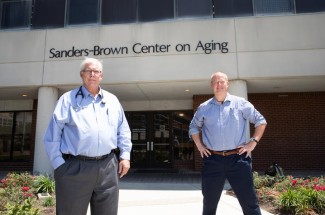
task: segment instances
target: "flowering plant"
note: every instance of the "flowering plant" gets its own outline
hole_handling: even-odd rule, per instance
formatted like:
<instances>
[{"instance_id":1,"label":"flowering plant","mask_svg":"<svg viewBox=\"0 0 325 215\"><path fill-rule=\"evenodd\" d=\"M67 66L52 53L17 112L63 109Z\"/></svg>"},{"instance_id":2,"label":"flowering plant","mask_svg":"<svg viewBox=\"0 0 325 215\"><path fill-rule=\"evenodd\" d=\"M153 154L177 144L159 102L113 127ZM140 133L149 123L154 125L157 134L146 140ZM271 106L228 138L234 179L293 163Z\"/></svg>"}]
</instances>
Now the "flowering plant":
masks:
<instances>
[{"instance_id":1,"label":"flowering plant","mask_svg":"<svg viewBox=\"0 0 325 215\"><path fill-rule=\"evenodd\" d=\"M4 192L1 192L3 197L6 197L9 201L8 200L9 204L10 202L18 204L22 204L26 199L35 197L34 196L32 186L34 178L34 177L27 173L18 174L16 173L9 173L6 178L2 179L0 183L0 188L4 190Z\"/></svg>"},{"instance_id":2,"label":"flowering plant","mask_svg":"<svg viewBox=\"0 0 325 215\"><path fill-rule=\"evenodd\" d=\"M273 177L265 175L261 176L256 172L254 172L254 184L260 203L270 202L274 207L276 211L271 211L280 214L325 214L325 176L318 177L296 178L291 176L279 177Z\"/></svg>"},{"instance_id":3,"label":"flowering plant","mask_svg":"<svg viewBox=\"0 0 325 215\"><path fill-rule=\"evenodd\" d=\"M8 173L6 177L0 181L0 215L3 211L6 214L25 214L36 215L40 213L40 205L36 195L40 189L40 184L44 184L42 181L46 180L44 187L47 183L51 185L51 189L54 189L54 182L47 176L34 176L28 173Z\"/></svg>"}]
</instances>

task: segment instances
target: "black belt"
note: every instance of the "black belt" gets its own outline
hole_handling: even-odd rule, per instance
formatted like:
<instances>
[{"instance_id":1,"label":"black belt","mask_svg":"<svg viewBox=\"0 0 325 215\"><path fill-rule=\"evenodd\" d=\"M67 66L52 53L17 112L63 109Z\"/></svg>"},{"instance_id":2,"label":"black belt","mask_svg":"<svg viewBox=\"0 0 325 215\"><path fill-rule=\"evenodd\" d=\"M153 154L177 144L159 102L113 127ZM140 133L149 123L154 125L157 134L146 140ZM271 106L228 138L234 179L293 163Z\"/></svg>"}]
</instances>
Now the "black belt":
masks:
<instances>
[{"instance_id":1,"label":"black belt","mask_svg":"<svg viewBox=\"0 0 325 215\"><path fill-rule=\"evenodd\" d=\"M80 155L75 156L70 154L62 154L62 156L65 160L70 159L76 159L86 161L99 161L105 159L110 155L108 154L100 156L92 157L91 157Z\"/></svg>"}]
</instances>

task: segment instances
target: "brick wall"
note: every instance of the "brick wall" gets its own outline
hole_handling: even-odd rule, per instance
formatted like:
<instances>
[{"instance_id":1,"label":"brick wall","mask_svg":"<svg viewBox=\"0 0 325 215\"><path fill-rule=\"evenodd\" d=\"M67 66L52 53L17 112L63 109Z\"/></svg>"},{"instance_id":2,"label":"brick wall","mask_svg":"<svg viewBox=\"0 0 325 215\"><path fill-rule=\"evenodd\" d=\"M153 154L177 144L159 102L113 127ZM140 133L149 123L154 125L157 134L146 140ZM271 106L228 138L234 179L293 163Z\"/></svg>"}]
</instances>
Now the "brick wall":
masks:
<instances>
[{"instance_id":1,"label":"brick wall","mask_svg":"<svg viewBox=\"0 0 325 215\"><path fill-rule=\"evenodd\" d=\"M325 92L313 92L309 93L300 93L248 94L249 101L264 115L268 123L265 133L260 143L255 149L253 153L253 169L257 171L264 171L272 162L276 162L285 170L306 170L325 171ZM194 112L200 103L212 97L209 95L198 95L193 98ZM200 170L202 164L200 156L196 148L195 155L195 170Z\"/></svg>"}]
</instances>

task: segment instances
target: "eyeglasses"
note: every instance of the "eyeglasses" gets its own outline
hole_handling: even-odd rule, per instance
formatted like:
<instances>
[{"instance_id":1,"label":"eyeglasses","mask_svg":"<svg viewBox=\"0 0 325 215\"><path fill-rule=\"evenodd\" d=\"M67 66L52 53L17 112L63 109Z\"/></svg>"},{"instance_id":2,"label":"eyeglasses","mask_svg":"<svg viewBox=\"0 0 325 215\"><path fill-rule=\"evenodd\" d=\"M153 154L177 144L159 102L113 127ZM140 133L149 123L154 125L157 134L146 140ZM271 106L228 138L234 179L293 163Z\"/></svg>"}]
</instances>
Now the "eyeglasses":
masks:
<instances>
[{"instance_id":1,"label":"eyeglasses","mask_svg":"<svg viewBox=\"0 0 325 215\"><path fill-rule=\"evenodd\" d=\"M211 83L214 84L219 85L217 84L222 85L223 85L227 82L223 81L215 81Z\"/></svg>"},{"instance_id":2,"label":"eyeglasses","mask_svg":"<svg viewBox=\"0 0 325 215\"><path fill-rule=\"evenodd\" d=\"M101 71L95 70L86 69L82 71L90 75L93 73L95 74L93 75L98 75L102 73Z\"/></svg>"}]
</instances>

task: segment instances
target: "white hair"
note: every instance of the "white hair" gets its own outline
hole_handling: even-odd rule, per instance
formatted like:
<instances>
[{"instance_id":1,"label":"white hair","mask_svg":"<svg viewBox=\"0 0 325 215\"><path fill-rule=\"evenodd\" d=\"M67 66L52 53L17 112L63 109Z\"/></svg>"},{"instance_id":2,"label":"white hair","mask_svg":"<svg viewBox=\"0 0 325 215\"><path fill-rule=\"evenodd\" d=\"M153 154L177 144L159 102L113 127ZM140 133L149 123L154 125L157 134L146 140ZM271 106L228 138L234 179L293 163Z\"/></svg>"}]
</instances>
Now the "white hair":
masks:
<instances>
[{"instance_id":1,"label":"white hair","mask_svg":"<svg viewBox=\"0 0 325 215\"><path fill-rule=\"evenodd\" d=\"M87 64L92 64L97 66L102 73L103 73L102 68L103 70L102 62L97 59L94 58L90 58L86 57L82 62L80 66L81 71L83 71L85 68Z\"/></svg>"}]
</instances>

